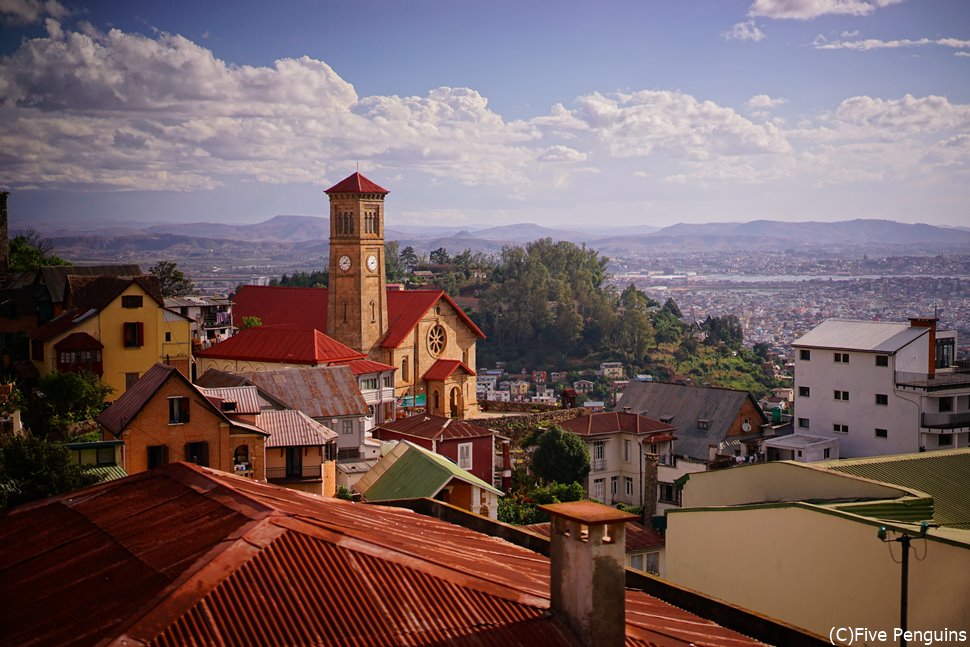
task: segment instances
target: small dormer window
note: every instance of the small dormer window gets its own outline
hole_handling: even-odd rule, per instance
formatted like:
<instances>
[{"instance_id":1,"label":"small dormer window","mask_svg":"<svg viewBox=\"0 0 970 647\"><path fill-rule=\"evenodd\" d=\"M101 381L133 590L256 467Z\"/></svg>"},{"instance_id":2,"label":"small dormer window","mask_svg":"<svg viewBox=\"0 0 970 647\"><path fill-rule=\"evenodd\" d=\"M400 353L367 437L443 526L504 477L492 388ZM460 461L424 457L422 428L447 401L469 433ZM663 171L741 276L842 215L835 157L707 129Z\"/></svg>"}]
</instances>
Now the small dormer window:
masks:
<instances>
[{"instance_id":1,"label":"small dormer window","mask_svg":"<svg viewBox=\"0 0 970 647\"><path fill-rule=\"evenodd\" d=\"M708 419L699 419L697 422L697 428L700 429L709 429L710 424L710 420Z\"/></svg>"},{"instance_id":2,"label":"small dormer window","mask_svg":"<svg viewBox=\"0 0 970 647\"><path fill-rule=\"evenodd\" d=\"M666 423L670 423L673 419L674 418L673 414L664 414L660 417L660 421Z\"/></svg>"},{"instance_id":3,"label":"small dormer window","mask_svg":"<svg viewBox=\"0 0 970 647\"><path fill-rule=\"evenodd\" d=\"M237 402L229 400L225 400L221 402L221 410L224 412L231 412L237 410Z\"/></svg>"}]
</instances>

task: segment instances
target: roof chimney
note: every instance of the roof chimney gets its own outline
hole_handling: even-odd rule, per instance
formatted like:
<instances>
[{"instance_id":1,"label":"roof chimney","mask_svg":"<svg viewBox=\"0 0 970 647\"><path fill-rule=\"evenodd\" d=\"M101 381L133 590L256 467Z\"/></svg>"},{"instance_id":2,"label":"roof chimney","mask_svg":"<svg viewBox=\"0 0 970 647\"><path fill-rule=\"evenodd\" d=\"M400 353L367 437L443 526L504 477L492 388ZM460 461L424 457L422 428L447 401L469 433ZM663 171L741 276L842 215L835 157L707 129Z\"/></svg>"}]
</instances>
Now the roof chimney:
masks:
<instances>
[{"instance_id":1,"label":"roof chimney","mask_svg":"<svg viewBox=\"0 0 970 647\"><path fill-rule=\"evenodd\" d=\"M928 360L927 373L929 377L935 377L936 342L937 320L935 317L911 317L910 320L911 327L923 327L929 329L928 353Z\"/></svg>"},{"instance_id":2,"label":"roof chimney","mask_svg":"<svg viewBox=\"0 0 970 647\"><path fill-rule=\"evenodd\" d=\"M624 406L622 409L624 413L630 413L632 408L633 407L628 406Z\"/></svg>"},{"instance_id":3,"label":"roof chimney","mask_svg":"<svg viewBox=\"0 0 970 647\"><path fill-rule=\"evenodd\" d=\"M591 501L579 501L538 506L550 515L551 603L553 612L560 616L576 634L582 644L603 647L619 646L625 643L626 626L625 615L625 522L637 520L637 516Z\"/></svg>"},{"instance_id":4,"label":"roof chimney","mask_svg":"<svg viewBox=\"0 0 970 647\"><path fill-rule=\"evenodd\" d=\"M650 525L652 519L656 512L658 497L658 477L659 455L651 453L644 453L643 480L643 518L642 522L646 525Z\"/></svg>"},{"instance_id":5,"label":"roof chimney","mask_svg":"<svg viewBox=\"0 0 970 647\"><path fill-rule=\"evenodd\" d=\"M713 463L717 458L718 445L714 444L709 444L708 446L709 454L708 458L709 462Z\"/></svg>"},{"instance_id":6,"label":"roof chimney","mask_svg":"<svg viewBox=\"0 0 970 647\"><path fill-rule=\"evenodd\" d=\"M6 274L9 270L10 266L9 261L8 218L7 201L10 192L5 191L0 191L0 274Z\"/></svg>"}]
</instances>

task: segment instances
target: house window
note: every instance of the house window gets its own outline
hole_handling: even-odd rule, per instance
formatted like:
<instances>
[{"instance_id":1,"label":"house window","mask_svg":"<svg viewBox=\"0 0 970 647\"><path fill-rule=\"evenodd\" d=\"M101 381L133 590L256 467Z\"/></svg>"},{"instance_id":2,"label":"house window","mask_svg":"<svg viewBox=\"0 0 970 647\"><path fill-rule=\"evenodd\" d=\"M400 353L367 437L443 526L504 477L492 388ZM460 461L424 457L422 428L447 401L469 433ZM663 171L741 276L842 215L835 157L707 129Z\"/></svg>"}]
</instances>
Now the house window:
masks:
<instances>
[{"instance_id":1,"label":"house window","mask_svg":"<svg viewBox=\"0 0 970 647\"><path fill-rule=\"evenodd\" d=\"M801 397L810 397L810 387L804 386L800 386L798 390L798 395Z\"/></svg>"},{"instance_id":2,"label":"house window","mask_svg":"<svg viewBox=\"0 0 970 647\"><path fill-rule=\"evenodd\" d=\"M123 325L123 346L126 348L132 348L144 346L144 324L141 322L125 322Z\"/></svg>"},{"instance_id":3,"label":"house window","mask_svg":"<svg viewBox=\"0 0 970 647\"><path fill-rule=\"evenodd\" d=\"M707 419L699 419L697 422L697 428L700 429L708 429L709 427L710 421Z\"/></svg>"},{"instance_id":4,"label":"house window","mask_svg":"<svg viewBox=\"0 0 970 647\"><path fill-rule=\"evenodd\" d=\"M659 552L650 552L645 555L645 570L650 573L655 574L659 574Z\"/></svg>"},{"instance_id":5,"label":"house window","mask_svg":"<svg viewBox=\"0 0 970 647\"><path fill-rule=\"evenodd\" d=\"M189 422L189 399L186 397L172 397L168 399L169 411L169 424L183 424Z\"/></svg>"},{"instance_id":6,"label":"house window","mask_svg":"<svg viewBox=\"0 0 970 647\"><path fill-rule=\"evenodd\" d=\"M845 364L849 363L849 353L834 353L834 363L841 363Z\"/></svg>"},{"instance_id":7,"label":"house window","mask_svg":"<svg viewBox=\"0 0 970 647\"><path fill-rule=\"evenodd\" d=\"M848 425L835 423L833 425L833 431L840 433L848 433L849 430Z\"/></svg>"},{"instance_id":8,"label":"house window","mask_svg":"<svg viewBox=\"0 0 970 647\"><path fill-rule=\"evenodd\" d=\"M393 377L390 375L387 375L383 376L383 387L386 388L392 388L393 386Z\"/></svg>"},{"instance_id":9,"label":"house window","mask_svg":"<svg viewBox=\"0 0 970 647\"><path fill-rule=\"evenodd\" d=\"M807 418L798 418L798 424L799 428L808 429L810 426L810 420Z\"/></svg>"},{"instance_id":10,"label":"house window","mask_svg":"<svg viewBox=\"0 0 970 647\"><path fill-rule=\"evenodd\" d=\"M623 442L623 446L624 462L630 462L631 446L631 441L626 439Z\"/></svg>"},{"instance_id":11,"label":"house window","mask_svg":"<svg viewBox=\"0 0 970 647\"><path fill-rule=\"evenodd\" d=\"M630 555L630 565L632 569L643 571L643 554Z\"/></svg>"},{"instance_id":12,"label":"house window","mask_svg":"<svg viewBox=\"0 0 970 647\"><path fill-rule=\"evenodd\" d=\"M888 406L888 394L875 394L875 405Z\"/></svg>"},{"instance_id":13,"label":"house window","mask_svg":"<svg viewBox=\"0 0 970 647\"><path fill-rule=\"evenodd\" d=\"M342 420L342 427L341 432L345 435L349 435L354 433L354 425L352 420Z\"/></svg>"},{"instance_id":14,"label":"house window","mask_svg":"<svg viewBox=\"0 0 970 647\"><path fill-rule=\"evenodd\" d=\"M123 308L131 309L140 308L143 306L143 297L140 295L126 295L121 297L123 298L121 303Z\"/></svg>"},{"instance_id":15,"label":"house window","mask_svg":"<svg viewBox=\"0 0 970 647\"><path fill-rule=\"evenodd\" d=\"M847 401L849 400L849 392L845 391L835 390L834 393L834 399L838 400Z\"/></svg>"},{"instance_id":16,"label":"house window","mask_svg":"<svg viewBox=\"0 0 970 647\"><path fill-rule=\"evenodd\" d=\"M378 377L370 377L368 378L363 378L361 381L361 390L376 390L378 387Z\"/></svg>"},{"instance_id":17,"label":"house window","mask_svg":"<svg viewBox=\"0 0 970 647\"><path fill-rule=\"evenodd\" d=\"M458 445L458 466L463 469L467 470L471 470L473 465L473 443L462 443Z\"/></svg>"},{"instance_id":18,"label":"house window","mask_svg":"<svg viewBox=\"0 0 970 647\"><path fill-rule=\"evenodd\" d=\"M889 357L885 355L875 355L875 366L880 367L888 367L888 363Z\"/></svg>"},{"instance_id":19,"label":"house window","mask_svg":"<svg viewBox=\"0 0 970 647\"><path fill-rule=\"evenodd\" d=\"M625 487L625 492L628 497L633 496L633 478L629 477L624 477Z\"/></svg>"},{"instance_id":20,"label":"house window","mask_svg":"<svg viewBox=\"0 0 970 647\"><path fill-rule=\"evenodd\" d=\"M165 341L167 342L171 342L172 340L172 333L170 332L165 332Z\"/></svg>"},{"instance_id":21,"label":"house window","mask_svg":"<svg viewBox=\"0 0 970 647\"><path fill-rule=\"evenodd\" d=\"M125 375L125 390L129 389L138 381L139 377L139 372L126 372Z\"/></svg>"},{"instance_id":22,"label":"house window","mask_svg":"<svg viewBox=\"0 0 970 647\"><path fill-rule=\"evenodd\" d=\"M942 413L943 412L953 412L953 397L944 397L938 399L938 403L939 407L938 411Z\"/></svg>"},{"instance_id":23,"label":"house window","mask_svg":"<svg viewBox=\"0 0 970 647\"><path fill-rule=\"evenodd\" d=\"M659 483L659 501L666 503L680 504L680 491L671 483Z\"/></svg>"},{"instance_id":24,"label":"house window","mask_svg":"<svg viewBox=\"0 0 970 647\"><path fill-rule=\"evenodd\" d=\"M952 438L952 434L939 434L938 445L941 446L952 446L953 442Z\"/></svg>"},{"instance_id":25,"label":"house window","mask_svg":"<svg viewBox=\"0 0 970 647\"><path fill-rule=\"evenodd\" d=\"M618 476L612 476L610 480L610 488L611 496L616 496L618 489Z\"/></svg>"},{"instance_id":26,"label":"house window","mask_svg":"<svg viewBox=\"0 0 970 647\"><path fill-rule=\"evenodd\" d=\"M115 451L114 447L103 447L96 450L96 459L97 465L115 465Z\"/></svg>"},{"instance_id":27,"label":"house window","mask_svg":"<svg viewBox=\"0 0 970 647\"><path fill-rule=\"evenodd\" d=\"M164 445L147 446L147 465L148 469L152 469L168 463L168 447Z\"/></svg>"},{"instance_id":28,"label":"house window","mask_svg":"<svg viewBox=\"0 0 970 647\"><path fill-rule=\"evenodd\" d=\"M185 461L206 467L209 466L209 442L193 442L185 444Z\"/></svg>"},{"instance_id":29,"label":"house window","mask_svg":"<svg viewBox=\"0 0 970 647\"><path fill-rule=\"evenodd\" d=\"M593 484L593 490L591 498L600 502L605 502L605 479L599 478L601 479L594 479Z\"/></svg>"},{"instance_id":30,"label":"house window","mask_svg":"<svg viewBox=\"0 0 970 647\"><path fill-rule=\"evenodd\" d=\"M799 354L799 359L803 361L811 361L811 351L806 349L800 349Z\"/></svg>"},{"instance_id":31,"label":"house window","mask_svg":"<svg viewBox=\"0 0 970 647\"><path fill-rule=\"evenodd\" d=\"M831 452L830 448L824 448L823 453L823 458L825 459L829 459L830 457Z\"/></svg>"},{"instance_id":32,"label":"house window","mask_svg":"<svg viewBox=\"0 0 970 647\"><path fill-rule=\"evenodd\" d=\"M885 429L876 428L875 431L875 437L880 438L888 438L888 431L889 430Z\"/></svg>"},{"instance_id":33,"label":"house window","mask_svg":"<svg viewBox=\"0 0 970 647\"><path fill-rule=\"evenodd\" d=\"M953 365L955 345L955 339L951 338L939 339L936 341L935 356L935 368L947 368Z\"/></svg>"}]
</instances>

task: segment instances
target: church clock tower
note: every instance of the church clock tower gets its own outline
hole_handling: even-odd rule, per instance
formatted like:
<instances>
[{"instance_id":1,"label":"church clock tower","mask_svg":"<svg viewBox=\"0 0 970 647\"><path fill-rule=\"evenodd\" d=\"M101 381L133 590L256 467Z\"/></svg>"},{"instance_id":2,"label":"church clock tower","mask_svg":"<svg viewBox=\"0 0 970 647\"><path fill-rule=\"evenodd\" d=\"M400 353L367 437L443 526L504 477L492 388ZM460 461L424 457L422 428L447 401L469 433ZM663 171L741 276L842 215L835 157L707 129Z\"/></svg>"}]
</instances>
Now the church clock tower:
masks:
<instances>
[{"instance_id":1,"label":"church clock tower","mask_svg":"<svg viewBox=\"0 0 970 647\"><path fill-rule=\"evenodd\" d=\"M354 173L326 191L330 200L330 252L327 327L327 335L377 360L381 359L378 345L388 328L384 247L384 198L389 192L358 173Z\"/></svg>"}]
</instances>

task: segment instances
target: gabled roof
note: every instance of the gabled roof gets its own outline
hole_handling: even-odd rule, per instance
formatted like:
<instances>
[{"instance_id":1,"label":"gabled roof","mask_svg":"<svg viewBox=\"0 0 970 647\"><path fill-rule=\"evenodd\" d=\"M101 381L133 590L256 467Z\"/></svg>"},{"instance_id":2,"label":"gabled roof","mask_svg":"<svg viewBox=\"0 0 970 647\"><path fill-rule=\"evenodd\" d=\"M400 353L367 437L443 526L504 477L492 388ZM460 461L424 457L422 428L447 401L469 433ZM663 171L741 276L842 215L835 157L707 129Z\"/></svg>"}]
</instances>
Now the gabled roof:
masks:
<instances>
[{"instance_id":1,"label":"gabled roof","mask_svg":"<svg viewBox=\"0 0 970 647\"><path fill-rule=\"evenodd\" d=\"M137 285L152 299L161 307L165 307L158 278L154 275L124 276L97 276L68 274L67 279L67 292L65 297L72 308L91 308L99 310L104 308L133 284Z\"/></svg>"},{"instance_id":2,"label":"gabled roof","mask_svg":"<svg viewBox=\"0 0 970 647\"><path fill-rule=\"evenodd\" d=\"M921 336L928 334L929 329L925 327L915 327L905 323L829 319L824 321L791 344L796 347L806 347L888 353L894 353Z\"/></svg>"},{"instance_id":3,"label":"gabled roof","mask_svg":"<svg viewBox=\"0 0 970 647\"><path fill-rule=\"evenodd\" d=\"M57 303L64 303L68 276L137 276L142 274L140 267L136 264L117 264L115 265L104 265L82 266L78 265L66 266L44 266L38 269L39 278L46 287L52 302Z\"/></svg>"},{"instance_id":4,"label":"gabled roof","mask_svg":"<svg viewBox=\"0 0 970 647\"><path fill-rule=\"evenodd\" d=\"M425 380L446 380L458 370L462 370L469 375L474 376L476 373L460 360L456 360L438 359L421 378Z\"/></svg>"},{"instance_id":5,"label":"gabled roof","mask_svg":"<svg viewBox=\"0 0 970 647\"><path fill-rule=\"evenodd\" d=\"M365 356L315 329L299 329L286 326L267 326L263 325L242 330L232 337L196 353L196 357L245 361L257 361L271 363L285 363L317 365L346 361L365 357Z\"/></svg>"},{"instance_id":6,"label":"gabled roof","mask_svg":"<svg viewBox=\"0 0 970 647\"><path fill-rule=\"evenodd\" d=\"M186 378L173 366L157 363L147 371L128 389L104 411L96 417L96 421L117 438L154 396L164 383L170 379L181 380L184 385L199 396L199 401L218 417L231 426L247 433L269 434L248 424L235 421L225 415L216 404Z\"/></svg>"},{"instance_id":7,"label":"gabled roof","mask_svg":"<svg viewBox=\"0 0 970 647\"><path fill-rule=\"evenodd\" d=\"M423 414L418 414L402 419L384 423L374 430L374 434L378 435L382 429L394 432L397 434L431 440L446 440L462 438L473 438L497 435L494 431L466 421L452 418Z\"/></svg>"},{"instance_id":8,"label":"gabled roof","mask_svg":"<svg viewBox=\"0 0 970 647\"><path fill-rule=\"evenodd\" d=\"M197 386L198 390L209 399L218 402L217 406L221 406L223 402L234 403L234 407L230 409L221 408L221 410L234 414L258 414L265 408L271 405L261 398L256 387L243 385L237 386L210 388Z\"/></svg>"},{"instance_id":9,"label":"gabled roof","mask_svg":"<svg viewBox=\"0 0 970 647\"><path fill-rule=\"evenodd\" d=\"M601 412L582 416L559 423L564 429L583 436L610 434L619 432L637 435L648 435L667 436L674 432L675 428L669 424L641 415L623 412Z\"/></svg>"},{"instance_id":10,"label":"gabled roof","mask_svg":"<svg viewBox=\"0 0 970 647\"><path fill-rule=\"evenodd\" d=\"M347 366L324 366L308 368L297 368L241 373L237 374L245 383L257 386L261 392L267 394L273 399L284 404L287 408L299 410L315 419L367 415L369 410L357 386L357 381Z\"/></svg>"},{"instance_id":11,"label":"gabled roof","mask_svg":"<svg viewBox=\"0 0 970 647\"><path fill-rule=\"evenodd\" d=\"M354 360L347 363L354 375L358 375L378 373L393 371L397 371L396 367L366 359Z\"/></svg>"},{"instance_id":12,"label":"gabled roof","mask_svg":"<svg viewBox=\"0 0 970 647\"><path fill-rule=\"evenodd\" d=\"M389 191L381 187L359 173L360 172L356 172L346 178L325 191L326 194L337 193L379 193L385 195L389 193Z\"/></svg>"},{"instance_id":13,"label":"gabled roof","mask_svg":"<svg viewBox=\"0 0 970 647\"><path fill-rule=\"evenodd\" d=\"M629 407L629 411L666 422L666 416L672 416L668 423L676 429L674 448L675 454L701 461L709 461L709 444L720 445L725 439L746 400L750 402L760 418L750 421L753 436L760 432L761 424L766 424L768 420L750 394L745 391L724 388L692 386L659 382L644 382L634 381L628 385L616 406L619 411ZM706 429L699 428L698 424L700 420L708 421Z\"/></svg>"},{"instance_id":14,"label":"gabled roof","mask_svg":"<svg viewBox=\"0 0 970 647\"><path fill-rule=\"evenodd\" d=\"M54 350L59 351L90 350L100 349L104 348L103 344L97 339L87 333L79 332L69 334L54 345Z\"/></svg>"},{"instance_id":15,"label":"gabled roof","mask_svg":"<svg viewBox=\"0 0 970 647\"><path fill-rule=\"evenodd\" d=\"M549 612L549 560L537 553L463 527L401 509L315 496L184 463L173 463L120 480L15 508L0 518L0 608L14 621L5 627L6 642L65 645L120 644L184 644L189 636L204 644L382 644L569 645L578 643L564 623ZM631 644L697 643L736 646L761 644L637 590L626 590L626 635Z\"/></svg>"},{"instance_id":16,"label":"gabled roof","mask_svg":"<svg viewBox=\"0 0 970 647\"><path fill-rule=\"evenodd\" d=\"M326 426L316 421L299 411L291 410L265 410L258 415L255 422L257 426L270 434L265 443L265 448L321 446L337 438L338 434Z\"/></svg>"},{"instance_id":17,"label":"gabled roof","mask_svg":"<svg viewBox=\"0 0 970 647\"><path fill-rule=\"evenodd\" d=\"M325 331L327 326L328 306L328 289L246 285L242 287L233 298L233 324L240 328L244 317L251 316L259 317L264 327L274 325L285 325L297 328L312 328ZM443 290L387 290L388 327L380 346L387 348L396 348L408 337L418 323L435 304L442 300L454 308L459 317L478 338L485 338L484 333Z\"/></svg>"},{"instance_id":18,"label":"gabled roof","mask_svg":"<svg viewBox=\"0 0 970 647\"><path fill-rule=\"evenodd\" d=\"M401 441L387 454L381 458L375 466L356 483L356 488L367 501L384 501L415 498L433 498L442 489L455 480L482 488L498 496L502 496L502 492L453 463L446 457L406 441Z\"/></svg>"},{"instance_id":19,"label":"gabled roof","mask_svg":"<svg viewBox=\"0 0 970 647\"><path fill-rule=\"evenodd\" d=\"M99 310L93 309L84 309L78 308L66 311L61 315L37 328L29 334L29 338L33 340L38 340L47 341L56 337L70 330L84 321L97 314Z\"/></svg>"}]
</instances>

